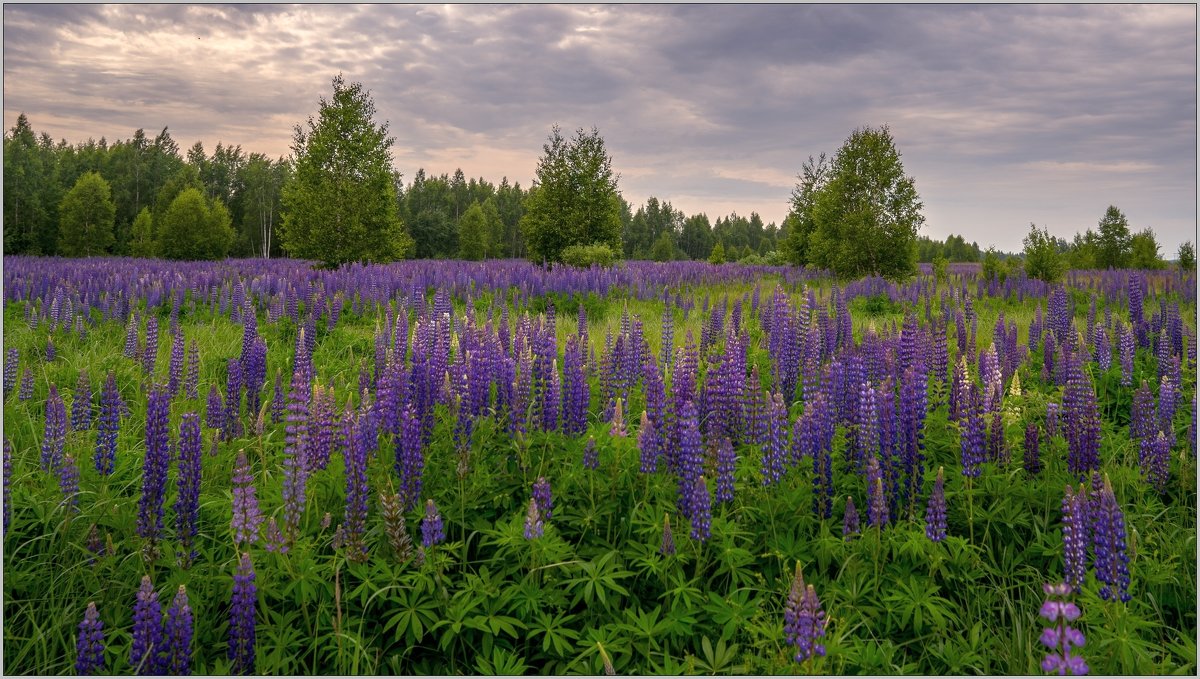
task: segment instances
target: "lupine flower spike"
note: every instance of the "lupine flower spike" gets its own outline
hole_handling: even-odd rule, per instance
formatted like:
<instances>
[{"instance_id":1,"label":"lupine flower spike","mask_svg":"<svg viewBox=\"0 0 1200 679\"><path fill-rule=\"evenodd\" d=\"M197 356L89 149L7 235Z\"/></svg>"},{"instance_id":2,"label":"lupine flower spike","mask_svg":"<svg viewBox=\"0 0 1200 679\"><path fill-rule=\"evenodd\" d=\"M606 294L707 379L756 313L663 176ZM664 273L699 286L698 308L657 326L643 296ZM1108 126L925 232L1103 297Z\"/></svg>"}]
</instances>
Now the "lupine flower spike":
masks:
<instances>
[{"instance_id":1,"label":"lupine flower spike","mask_svg":"<svg viewBox=\"0 0 1200 679\"><path fill-rule=\"evenodd\" d=\"M427 499L426 506L426 513L421 525L423 547L427 548L440 543L445 539L444 521L433 499Z\"/></svg>"},{"instance_id":2,"label":"lupine flower spike","mask_svg":"<svg viewBox=\"0 0 1200 679\"><path fill-rule=\"evenodd\" d=\"M180 585L166 616L164 625L165 631L163 668L168 675L190 675L191 645L193 634L193 618L184 585Z\"/></svg>"},{"instance_id":3,"label":"lupine flower spike","mask_svg":"<svg viewBox=\"0 0 1200 679\"><path fill-rule=\"evenodd\" d=\"M105 670L103 622L100 619L94 602L90 602L87 607L84 619L80 624L77 645L77 657L75 665L76 674L81 675L99 674Z\"/></svg>"},{"instance_id":4,"label":"lupine flower spike","mask_svg":"<svg viewBox=\"0 0 1200 679\"><path fill-rule=\"evenodd\" d=\"M132 642L130 650L130 665L141 675L160 675L165 673L160 661L163 644L163 630L161 606L155 593L149 576L143 576L133 613Z\"/></svg>"},{"instance_id":5,"label":"lupine flower spike","mask_svg":"<svg viewBox=\"0 0 1200 679\"><path fill-rule=\"evenodd\" d=\"M797 648L794 658L797 663L802 663L814 657L825 655L825 646L817 641L825 636L826 618L812 584L806 586L798 561L785 608L784 617L784 629L787 642Z\"/></svg>"},{"instance_id":6,"label":"lupine flower spike","mask_svg":"<svg viewBox=\"0 0 1200 679\"><path fill-rule=\"evenodd\" d=\"M228 652L228 657L232 664L232 672L239 674L253 674L255 669L255 612L257 600L257 592L255 584L255 574L249 553L242 553L234 581L233 592L231 601Z\"/></svg>"},{"instance_id":7,"label":"lupine flower spike","mask_svg":"<svg viewBox=\"0 0 1200 679\"><path fill-rule=\"evenodd\" d=\"M944 491L944 473L943 468L939 467L933 490L929 502L926 514L926 534L929 539L935 542L939 542L945 539L947 526L946 519L946 503Z\"/></svg>"},{"instance_id":8,"label":"lupine flower spike","mask_svg":"<svg viewBox=\"0 0 1200 679\"><path fill-rule=\"evenodd\" d=\"M668 513L664 515L662 538L660 549L660 554L665 556L676 554L676 549L673 537L671 526Z\"/></svg>"},{"instance_id":9,"label":"lupine flower spike","mask_svg":"<svg viewBox=\"0 0 1200 679\"><path fill-rule=\"evenodd\" d=\"M1061 600L1071 592L1071 586L1065 583L1055 584L1047 584L1042 587L1048 598L1042 606L1039 614L1053 625L1044 629L1039 641L1050 650L1041 663L1042 670L1052 674L1067 675L1082 675L1088 673L1089 668L1083 657L1072 652L1085 645L1085 637L1080 631L1068 625L1082 614L1074 602Z\"/></svg>"},{"instance_id":10,"label":"lupine flower spike","mask_svg":"<svg viewBox=\"0 0 1200 679\"><path fill-rule=\"evenodd\" d=\"M544 524L539 513L537 500L531 497L528 506L524 527L524 536L526 540L533 540L541 537L544 533Z\"/></svg>"}]
</instances>

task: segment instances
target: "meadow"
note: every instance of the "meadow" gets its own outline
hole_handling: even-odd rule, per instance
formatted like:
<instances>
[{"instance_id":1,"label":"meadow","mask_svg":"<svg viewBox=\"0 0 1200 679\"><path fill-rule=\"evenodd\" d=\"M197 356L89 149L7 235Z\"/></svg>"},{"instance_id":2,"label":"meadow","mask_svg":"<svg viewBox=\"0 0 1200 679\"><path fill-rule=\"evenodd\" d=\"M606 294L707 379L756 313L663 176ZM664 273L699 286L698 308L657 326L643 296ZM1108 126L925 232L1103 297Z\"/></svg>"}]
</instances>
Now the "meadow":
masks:
<instances>
[{"instance_id":1,"label":"meadow","mask_svg":"<svg viewBox=\"0 0 1200 679\"><path fill-rule=\"evenodd\" d=\"M984 280L977 265L952 265L943 281L928 268L902 285L872 278L839 284L817 271L788 267L632 262L609 269L542 268L522 261L416 261L322 270L296 260L230 260L214 263L18 257L4 258L3 672L7 674L601 674L1040 674L1045 669L1111 674L1196 674L1196 277L1179 271L1071 271L1059 286L1028 279Z\"/></svg>"}]
</instances>

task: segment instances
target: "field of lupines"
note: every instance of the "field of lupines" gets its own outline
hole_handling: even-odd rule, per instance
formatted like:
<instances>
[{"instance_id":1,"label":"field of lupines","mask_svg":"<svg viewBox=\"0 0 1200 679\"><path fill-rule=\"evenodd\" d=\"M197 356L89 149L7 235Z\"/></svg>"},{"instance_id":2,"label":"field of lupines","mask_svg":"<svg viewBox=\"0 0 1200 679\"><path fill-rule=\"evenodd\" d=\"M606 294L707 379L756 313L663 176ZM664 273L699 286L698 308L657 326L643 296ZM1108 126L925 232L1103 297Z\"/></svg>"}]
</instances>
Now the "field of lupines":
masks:
<instances>
[{"instance_id":1,"label":"field of lupines","mask_svg":"<svg viewBox=\"0 0 1200 679\"><path fill-rule=\"evenodd\" d=\"M543 269L523 262L411 262L323 271L293 260L201 263L8 257L4 262L4 673L121 673L416 674L691 673L1196 673L1196 279L1178 272L1072 272L1062 287L1024 279L986 283L971 266L955 266L941 283L929 271L900 286L868 278L839 287L812 270L691 263L632 263L610 270Z\"/></svg>"}]
</instances>

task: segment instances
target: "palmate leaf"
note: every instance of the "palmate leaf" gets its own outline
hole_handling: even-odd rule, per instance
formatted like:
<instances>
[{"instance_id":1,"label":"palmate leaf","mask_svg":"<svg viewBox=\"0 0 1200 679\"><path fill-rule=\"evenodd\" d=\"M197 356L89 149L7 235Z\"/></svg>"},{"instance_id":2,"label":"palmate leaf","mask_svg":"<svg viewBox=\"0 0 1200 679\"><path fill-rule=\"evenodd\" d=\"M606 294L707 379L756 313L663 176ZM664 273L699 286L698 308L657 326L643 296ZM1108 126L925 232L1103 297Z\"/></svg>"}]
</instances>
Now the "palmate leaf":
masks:
<instances>
[{"instance_id":1,"label":"palmate leaf","mask_svg":"<svg viewBox=\"0 0 1200 679\"><path fill-rule=\"evenodd\" d=\"M534 622L529 625L530 637L540 635L542 639L541 647L544 652L553 654L562 659L572 649L579 636L577 632L569 626L576 616L570 614L558 613L552 616L544 611L539 611L536 615Z\"/></svg>"},{"instance_id":2,"label":"palmate leaf","mask_svg":"<svg viewBox=\"0 0 1200 679\"><path fill-rule=\"evenodd\" d=\"M610 608L609 595L613 595L612 606L617 604L616 595L628 597L630 593L617 581L630 577L633 573L619 567L618 552L610 551L593 561L586 562L579 564L579 575L565 581L566 588L574 593L573 605L583 601L589 606L598 601Z\"/></svg>"},{"instance_id":3,"label":"palmate leaf","mask_svg":"<svg viewBox=\"0 0 1200 679\"><path fill-rule=\"evenodd\" d=\"M476 656L476 667L480 674L487 675L509 676L520 675L531 669L523 657L509 650L497 646L492 649L490 658L480 655Z\"/></svg>"},{"instance_id":4,"label":"palmate leaf","mask_svg":"<svg viewBox=\"0 0 1200 679\"><path fill-rule=\"evenodd\" d=\"M418 588L415 587L401 592L389 601L389 605L400 609L384 623L384 631L392 630L396 641L404 640L408 643L419 643L424 639L425 633L439 620L439 604Z\"/></svg>"}]
</instances>

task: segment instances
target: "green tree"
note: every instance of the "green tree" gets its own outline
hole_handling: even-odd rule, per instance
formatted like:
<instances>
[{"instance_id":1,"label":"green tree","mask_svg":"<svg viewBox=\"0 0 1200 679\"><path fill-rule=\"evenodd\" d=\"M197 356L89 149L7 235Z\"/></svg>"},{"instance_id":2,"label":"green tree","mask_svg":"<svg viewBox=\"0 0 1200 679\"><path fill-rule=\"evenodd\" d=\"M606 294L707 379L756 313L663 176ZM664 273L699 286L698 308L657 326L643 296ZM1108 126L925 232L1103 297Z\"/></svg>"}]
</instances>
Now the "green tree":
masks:
<instances>
[{"instance_id":1,"label":"green tree","mask_svg":"<svg viewBox=\"0 0 1200 679\"><path fill-rule=\"evenodd\" d=\"M88 172L79 178L73 187L63 198L59 211L60 219L58 253L67 256L91 256L103 254L110 251L115 241L113 229L116 208L111 198L111 187L97 172Z\"/></svg>"},{"instance_id":2,"label":"green tree","mask_svg":"<svg viewBox=\"0 0 1200 679\"><path fill-rule=\"evenodd\" d=\"M870 274L896 279L910 275L916 268L916 235L924 220L914 180L906 175L888 127L856 129L838 151L827 170L812 170L814 187L810 190L805 188L803 179L796 192L812 194L808 202L800 201L800 233L807 218L812 220L813 229L807 238L806 261L816 266L829 269L843 279Z\"/></svg>"},{"instance_id":3,"label":"green tree","mask_svg":"<svg viewBox=\"0 0 1200 679\"><path fill-rule=\"evenodd\" d=\"M1061 279L1066 270L1066 262L1058 252L1056 241L1049 233L1047 229L1039 229L1031 223L1029 232L1023 241L1024 245L1025 270L1029 277L1052 283Z\"/></svg>"},{"instance_id":4,"label":"green tree","mask_svg":"<svg viewBox=\"0 0 1200 679\"><path fill-rule=\"evenodd\" d=\"M1001 258L998 251L994 246L989 246L985 252L982 261L982 274L984 279L989 281L996 280L1002 283L1007 279L1007 267Z\"/></svg>"},{"instance_id":5,"label":"green tree","mask_svg":"<svg viewBox=\"0 0 1200 679\"><path fill-rule=\"evenodd\" d=\"M722 243L718 242L713 246L707 261L712 264L722 264L726 262L726 253Z\"/></svg>"},{"instance_id":6,"label":"green tree","mask_svg":"<svg viewBox=\"0 0 1200 679\"><path fill-rule=\"evenodd\" d=\"M485 199L482 204L485 226L484 230L485 236L485 258L501 258L505 256L506 250L506 240L507 234L505 224L498 209L496 197L494 195Z\"/></svg>"},{"instance_id":7,"label":"green tree","mask_svg":"<svg viewBox=\"0 0 1200 679\"><path fill-rule=\"evenodd\" d=\"M823 152L816 158L810 156L808 160L802 164L802 170L798 178L798 183L792 193L791 200L792 209L786 219L788 234L782 249L789 261L797 266L809 265L809 240L816 227L814 213L817 196L827 183L830 167L826 156Z\"/></svg>"},{"instance_id":8,"label":"green tree","mask_svg":"<svg viewBox=\"0 0 1200 679\"><path fill-rule=\"evenodd\" d=\"M480 260L484 258L487 250L487 230L486 215L478 202L471 204L463 214L460 221L459 240L459 257L468 260Z\"/></svg>"},{"instance_id":9,"label":"green tree","mask_svg":"<svg viewBox=\"0 0 1200 679\"><path fill-rule=\"evenodd\" d=\"M1166 266L1160 255L1160 247L1153 232L1149 227L1131 236L1130 242L1130 251L1128 266L1135 269L1160 269Z\"/></svg>"},{"instance_id":10,"label":"green tree","mask_svg":"<svg viewBox=\"0 0 1200 679\"><path fill-rule=\"evenodd\" d=\"M1180 268L1190 272L1196 270L1196 257L1194 245L1191 241L1186 241L1180 245L1178 252L1178 259Z\"/></svg>"},{"instance_id":11,"label":"green tree","mask_svg":"<svg viewBox=\"0 0 1200 679\"><path fill-rule=\"evenodd\" d=\"M46 166L45 157L25 114L21 112L12 130L4 137L3 208L4 225L3 238L5 254L51 254L41 247L44 232L54 229L57 225L51 221L43 190L51 176L51 168ZM49 244L54 244L55 237Z\"/></svg>"},{"instance_id":12,"label":"green tree","mask_svg":"<svg viewBox=\"0 0 1200 679\"><path fill-rule=\"evenodd\" d=\"M695 260L705 259L712 249L712 227L706 214L702 213L687 218L684 222L679 241L679 246L690 260Z\"/></svg>"},{"instance_id":13,"label":"green tree","mask_svg":"<svg viewBox=\"0 0 1200 679\"><path fill-rule=\"evenodd\" d=\"M521 223L531 260L552 262L560 261L562 250L569 246L604 243L617 253L622 252L621 198L617 188L617 177L611 169L612 160L606 151L603 139L595 128L586 134L581 128L570 141L563 137L558 126L554 126L537 168L535 186L529 193Z\"/></svg>"},{"instance_id":14,"label":"green tree","mask_svg":"<svg viewBox=\"0 0 1200 679\"><path fill-rule=\"evenodd\" d=\"M135 218L130 229L129 256L147 258L156 256L156 245L153 226L153 220L149 208L144 207Z\"/></svg>"},{"instance_id":15,"label":"green tree","mask_svg":"<svg viewBox=\"0 0 1200 679\"><path fill-rule=\"evenodd\" d=\"M671 232L663 231L651 246L649 254L651 260L658 262L673 261L676 248Z\"/></svg>"},{"instance_id":16,"label":"green tree","mask_svg":"<svg viewBox=\"0 0 1200 679\"><path fill-rule=\"evenodd\" d=\"M1097 235L1093 230L1089 229L1082 234L1076 233L1066 253L1069 266L1073 269L1093 269L1097 267L1098 255Z\"/></svg>"},{"instance_id":17,"label":"green tree","mask_svg":"<svg viewBox=\"0 0 1200 679\"><path fill-rule=\"evenodd\" d=\"M1128 266L1130 257L1132 253L1132 239L1127 218L1117 207L1109 205L1098 226L1098 233L1096 239L1096 265L1100 268L1123 268Z\"/></svg>"},{"instance_id":18,"label":"green tree","mask_svg":"<svg viewBox=\"0 0 1200 679\"><path fill-rule=\"evenodd\" d=\"M219 200L207 200L197 188L187 188L174 199L158 225L158 252L167 259L206 260L219 259L225 257L234 239L229 212Z\"/></svg>"},{"instance_id":19,"label":"green tree","mask_svg":"<svg viewBox=\"0 0 1200 679\"><path fill-rule=\"evenodd\" d=\"M357 261L385 261L404 256L412 249L412 240L404 230L399 216L390 149L394 139L387 136L388 124L374 124L375 105L360 83L346 84L340 74L332 80L333 94L331 99L320 98L318 119L309 118L306 126L296 125L293 139L294 174L282 191L283 214L279 235L286 250L293 256L317 260L328 266Z\"/></svg>"}]
</instances>

